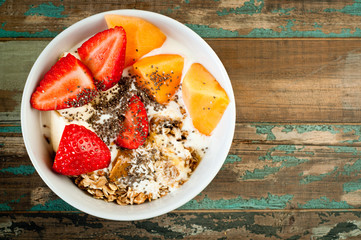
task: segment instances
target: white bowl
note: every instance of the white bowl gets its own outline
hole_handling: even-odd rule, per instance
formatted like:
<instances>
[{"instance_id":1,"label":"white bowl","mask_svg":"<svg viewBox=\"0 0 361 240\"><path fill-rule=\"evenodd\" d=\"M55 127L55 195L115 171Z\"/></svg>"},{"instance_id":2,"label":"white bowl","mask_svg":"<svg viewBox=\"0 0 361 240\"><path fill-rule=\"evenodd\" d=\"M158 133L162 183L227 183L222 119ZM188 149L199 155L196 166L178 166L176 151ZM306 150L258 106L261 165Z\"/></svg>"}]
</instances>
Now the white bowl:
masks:
<instances>
[{"instance_id":1,"label":"white bowl","mask_svg":"<svg viewBox=\"0 0 361 240\"><path fill-rule=\"evenodd\" d=\"M223 65L215 53L205 41L189 28L173 19L156 13L137 10L115 10L94 15L78 22L68 28L55 37L42 52L34 64L27 79L22 97L21 112L21 123L23 137L28 154L37 172L48 186L62 199L74 207L86 213L102 218L114 220L137 220L151 218L171 211L181 206L191 200L205 188L217 174L225 160L232 142L235 126L235 100L230 80ZM54 173L51 168L53 161L46 147L46 143L41 131L40 112L32 108L30 104L30 98L37 85L44 75L57 60L61 53L69 50L74 46L85 39L107 28L104 18L104 14L115 14L141 17L157 26L167 35L181 42L191 51L196 53L201 62L215 77L227 93L230 99L230 103L221 121L213 133L209 150L189 180L180 188L164 197L142 205L122 206L95 199L80 189L67 177Z\"/></svg>"}]
</instances>

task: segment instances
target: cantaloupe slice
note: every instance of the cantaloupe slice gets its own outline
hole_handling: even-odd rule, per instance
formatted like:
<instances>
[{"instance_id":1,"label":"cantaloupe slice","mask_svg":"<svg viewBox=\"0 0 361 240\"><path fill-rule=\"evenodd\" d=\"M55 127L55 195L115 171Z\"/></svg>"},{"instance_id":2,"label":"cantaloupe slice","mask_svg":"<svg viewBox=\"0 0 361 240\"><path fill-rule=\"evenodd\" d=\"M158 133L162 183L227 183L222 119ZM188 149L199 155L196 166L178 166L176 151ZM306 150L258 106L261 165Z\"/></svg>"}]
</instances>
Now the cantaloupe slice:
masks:
<instances>
[{"instance_id":1,"label":"cantaloupe slice","mask_svg":"<svg viewBox=\"0 0 361 240\"><path fill-rule=\"evenodd\" d=\"M225 91L213 76L208 71L204 66L198 63L194 63L187 72L182 83L182 93L184 102L192 120L194 127L201 133L209 136L216 127L221 119L230 101Z\"/></svg>"},{"instance_id":2,"label":"cantaloupe slice","mask_svg":"<svg viewBox=\"0 0 361 240\"><path fill-rule=\"evenodd\" d=\"M166 39L165 35L160 29L149 22L137 17L116 15L114 14L105 15L105 19L109 29L117 26L122 26L126 33L127 42L125 60L125 68L133 64L140 58L154 49L158 48L162 46Z\"/></svg>"},{"instance_id":3,"label":"cantaloupe slice","mask_svg":"<svg viewBox=\"0 0 361 240\"><path fill-rule=\"evenodd\" d=\"M136 81L138 86L144 89L148 94L151 97L156 101L161 104L167 104L172 98L178 89L180 85L184 63L184 59L182 56L174 54L161 54L143 58L136 62L133 66L132 72L136 77Z\"/></svg>"}]
</instances>

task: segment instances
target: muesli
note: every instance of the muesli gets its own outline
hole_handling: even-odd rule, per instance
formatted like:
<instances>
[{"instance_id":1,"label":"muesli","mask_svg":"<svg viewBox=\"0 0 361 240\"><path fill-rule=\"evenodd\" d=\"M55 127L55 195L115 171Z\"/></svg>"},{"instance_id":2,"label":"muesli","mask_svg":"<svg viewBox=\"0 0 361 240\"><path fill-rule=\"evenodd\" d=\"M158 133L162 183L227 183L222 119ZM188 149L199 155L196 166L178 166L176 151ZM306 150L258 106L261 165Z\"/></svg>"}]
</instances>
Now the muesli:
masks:
<instances>
[{"instance_id":1,"label":"muesli","mask_svg":"<svg viewBox=\"0 0 361 240\"><path fill-rule=\"evenodd\" d=\"M41 111L43 129L50 148L55 154L53 168L55 172L69 176L77 186L90 194L95 198L124 205L131 204L139 204L157 199L175 190L188 180L207 151L212 131L217 125L229 102L228 96L211 74L200 64L194 62L190 53L179 43L168 37L152 24L140 18L115 15L108 15L106 19L109 29L97 34L65 53L40 82L31 99L32 106ZM136 31L145 32L148 36L150 30L154 40L151 47L146 43L153 42L145 37L133 36Z\"/></svg>"}]
</instances>

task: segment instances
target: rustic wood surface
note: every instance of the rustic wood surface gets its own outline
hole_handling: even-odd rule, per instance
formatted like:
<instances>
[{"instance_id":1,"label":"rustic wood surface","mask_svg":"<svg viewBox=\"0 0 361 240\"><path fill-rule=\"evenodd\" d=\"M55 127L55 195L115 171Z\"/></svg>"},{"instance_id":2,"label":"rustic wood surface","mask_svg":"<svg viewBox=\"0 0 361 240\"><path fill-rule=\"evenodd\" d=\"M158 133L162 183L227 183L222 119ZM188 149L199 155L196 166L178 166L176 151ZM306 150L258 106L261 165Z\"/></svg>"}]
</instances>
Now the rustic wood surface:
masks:
<instances>
[{"instance_id":1,"label":"rustic wood surface","mask_svg":"<svg viewBox=\"0 0 361 240\"><path fill-rule=\"evenodd\" d=\"M64 1L22 1L0 0L0 235L0 239L67 239L74 238L117 239L291 239L361 239L361 96L361 4L359 0L336 1L288 1L282 0L202 1L198 0L152 1ZM87 215L70 206L54 194L41 179L32 166L23 143L20 124L20 106L22 91L28 74L34 61L50 40L70 25L83 18L103 11L128 8L154 11L171 17L190 27L206 40L219 56L228 71L235 94L237 109L237 120L234 140L228 156L221 170L209 186L194 199L173 212L149 220L124 222L109 221Z\"/></svg>"}]
</instances>

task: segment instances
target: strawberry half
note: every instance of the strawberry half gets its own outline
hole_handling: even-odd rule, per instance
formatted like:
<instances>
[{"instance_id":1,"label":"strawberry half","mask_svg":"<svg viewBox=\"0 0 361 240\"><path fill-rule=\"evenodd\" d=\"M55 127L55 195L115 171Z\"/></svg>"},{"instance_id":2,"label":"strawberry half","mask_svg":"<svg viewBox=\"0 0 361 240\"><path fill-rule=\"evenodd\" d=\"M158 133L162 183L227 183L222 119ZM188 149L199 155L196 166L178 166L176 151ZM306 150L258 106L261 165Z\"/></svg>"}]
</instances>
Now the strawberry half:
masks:
<instances>
[{"instance_id":1,"label":"strawberry half","mask_svg":"<svg viewBox=\"0 0 361 240\"><path fill-rule=\"evenodd\" d=\"M53 165L53 170L64 175L78 175L89 172L108 167L111 159L110 150L102 140L93 132L82 126L74 124L70 124L65 127Z\"/></svg>"},{"instance_id":2,"label":"strawberry half","mask_svg":"<svg viewBox=\"0 0 361 240\"><path fill-rule=\"evenodd\" d=\"M30 101L33 108L40 110L54 110L81 106L91 101L96 95L97 91L92 79L92 75L88 68L79 60L69 53L66 56L57 61L45 75L32 95Z\"/></svg>"},{"instance_id":3,"label":"strawberry half","mask_svg":"<svg viewBox=\"0 0 361 240\"><path fill-rule=\"evenodd\" d=\"M128 109L125 114L125 119L121 125L120 133L115 142L118 146L130 149L135 149L144 144L145 141L148 135L149 129L148 119L146 110L144 105L138 96L134 95L129 101Z\"/></svg>"},{"instance_id":4,"label":"strawberry half","mask_svg":"<svg viewBox=\"0 0 361 240\"><path fill-rule=\"evenodd\" d=\"M124 66L126 43L126 33L122 27L115 27L98 33L82 44L78 49L78 53L81 59L89 68L93 74L95 83L98 89L105 90L115 85L121 78Z\"/></svg>"}]
</instances>

